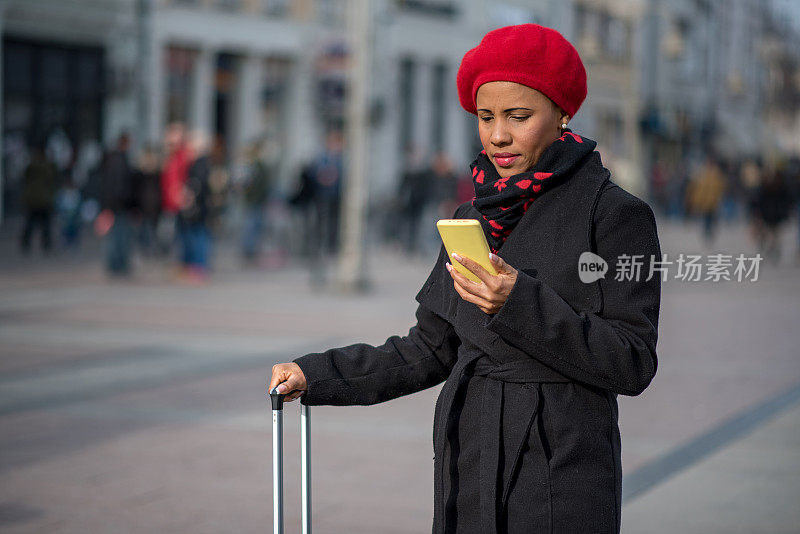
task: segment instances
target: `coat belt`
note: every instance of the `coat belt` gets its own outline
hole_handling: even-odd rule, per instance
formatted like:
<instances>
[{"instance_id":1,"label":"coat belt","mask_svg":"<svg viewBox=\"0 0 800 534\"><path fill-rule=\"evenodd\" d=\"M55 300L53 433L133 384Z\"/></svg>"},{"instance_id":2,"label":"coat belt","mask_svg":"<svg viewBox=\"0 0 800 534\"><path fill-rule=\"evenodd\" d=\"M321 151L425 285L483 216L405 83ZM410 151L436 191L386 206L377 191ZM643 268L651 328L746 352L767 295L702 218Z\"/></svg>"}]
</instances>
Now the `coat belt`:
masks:
<instances>
[{"instance_id":1,"label":"coat belt","mask_svg":"<svg viewBox=\"0 0 800 534\"><path fill-rule=\"evenodd\" d=\"M454 399L464 376L481 376L486 377L481 405L480 464L480 499L482 531L487 533L498 532L497 515L498 510L497 487L499 472L502 411L502 402L505 383L536 384L531 388L522 388L530 405L529 419L524 422L523 431L513 443L508 444L514 452L509 479L506 483L500 501L501 509L505 507L514 473L521 458L522 452L539 408L539 383L572 382L569 379L531 358L495 364L488 356L477 354L472 357L459 359L453 370L453 374L443 387L441 394L441 408L435 453L441 460L435 474L435 504L439 522L438 532L445 533L444 485L444 446L448 436L450 413Z\"/></svg>"}]
</instances>

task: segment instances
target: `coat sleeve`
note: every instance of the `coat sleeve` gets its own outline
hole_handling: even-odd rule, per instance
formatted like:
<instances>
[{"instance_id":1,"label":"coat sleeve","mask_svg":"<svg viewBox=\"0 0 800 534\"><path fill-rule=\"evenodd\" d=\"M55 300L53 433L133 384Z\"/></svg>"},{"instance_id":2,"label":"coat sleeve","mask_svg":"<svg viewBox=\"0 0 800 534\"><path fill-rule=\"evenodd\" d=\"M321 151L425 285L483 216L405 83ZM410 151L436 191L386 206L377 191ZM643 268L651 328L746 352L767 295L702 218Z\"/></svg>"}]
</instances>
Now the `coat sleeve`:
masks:
<instances>
[{"instance_id":1,"label":"coat sleeve","mask_svg":"<svg viewBox=\"0 0 800 534\"><path fill-rule=\"evenodd\" d=\"M564 375L577 381L625 395L638 395L648 386L655 374L657 366L656 344L660 299L661 278L657 271L648 281L650 261L661 261L661 254L654 215L648 204L614 185L614 201L602 195L594 216L596 253L608 262L609 269L599 282L604 303L598 312L576 311L549 286L534 276L519 270L517 280L505 303L486 325L507 342ZM616 261L622 255L641 255L641 276L617 277Z\"/></svg>"},{"instance_id":2,"label":"coat sleeve","mask_svg":"<svg viewBox=\"0 0 800 534\"><path fill-rule=\"evenodd\" d=\"M301 398L302 403L308 405L371 405L414 393L433 386L445 380L455 363L460 340L449 323L420 304L416 312L417 324L411 328L406 336L390 336L383 345L377 346L361 343L306 355L294 360L300 367L307 380L308 390Z\"/></svg>"}]
</instances>

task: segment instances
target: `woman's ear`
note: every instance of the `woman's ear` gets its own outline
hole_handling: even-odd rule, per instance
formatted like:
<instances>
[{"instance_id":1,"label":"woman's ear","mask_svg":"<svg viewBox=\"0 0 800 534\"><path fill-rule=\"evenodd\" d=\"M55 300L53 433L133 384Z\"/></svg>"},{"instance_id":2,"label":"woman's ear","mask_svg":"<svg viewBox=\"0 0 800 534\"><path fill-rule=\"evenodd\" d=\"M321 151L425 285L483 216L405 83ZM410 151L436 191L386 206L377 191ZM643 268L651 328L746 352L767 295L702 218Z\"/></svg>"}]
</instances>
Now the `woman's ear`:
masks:
<instances>
[{"instance_id":1,"label":"woman's ear","mask_svg":"<svg viewBox=\"0 0 800 534\"><path fill-rule=\"evenodd\" d=\"M563 129L569 122L571 118L567 113L562 110L559 109L559 126Z\"/></svg>"}]
</instances>

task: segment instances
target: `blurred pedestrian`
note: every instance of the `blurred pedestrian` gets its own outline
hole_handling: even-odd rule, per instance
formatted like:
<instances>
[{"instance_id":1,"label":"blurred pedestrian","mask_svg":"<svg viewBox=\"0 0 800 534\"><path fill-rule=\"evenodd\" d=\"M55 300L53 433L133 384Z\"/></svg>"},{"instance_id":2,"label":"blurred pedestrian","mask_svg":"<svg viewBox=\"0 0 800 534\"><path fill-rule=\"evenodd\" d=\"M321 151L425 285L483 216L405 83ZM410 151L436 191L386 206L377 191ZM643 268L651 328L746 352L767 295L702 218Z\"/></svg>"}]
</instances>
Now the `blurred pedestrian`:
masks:
<instances>
[{"instance_id":1,"label":"blurred pedestrian","mask_svg":"<svg viewBox=\"0 0 800 534\"><path fill-rule=\"evenodd\" d=\"M722 162L720 168L726 187L722 197L720 207L722 220L729 223L737 220L739 216L739 208L741 200L742 189L742 185L740 181L741 176L737 165L731 159L727 159Z\"/></svg>"},{"instance_id":2,"label":"blurred pedestrian","mask_svg":"<svg viewBox=\"0 0 800 534\"><path fill-rule=\"evenodd\" d=\"M740 181L742 185L746 219L748 223L749 236L757 247L762 241L761 235L762 229L762 224L757 212L757 200L762 180L762 170L761 163L754 159L747 159L742 164L740 168Z\"/></svg>"},{"instance_id":3,"label":"blurred pedestrian","mask_svg":"<svg viewBox=\"0 0 800 534\"><path fill-rule=\"evenodd\" d=\"M772 170L763 174L763 180L756 196L755 203L755 213L759 220L761 229L760 233L759 250L764 253L764 257L776 263L780 261L780 230L782 225L789 217L792 205L790 192L782 172L778 170Z\"/></svg>"},{"instance_id":4,"label":"blurred pedestrian","mask_svg":"<svg viewBox=\"0 0 800 534\"><path fill-rule=\"evenodd\" d=\"M228 202L231 186L231 176L228 166L227 153L224 138L219 134L214 136L210 151L210 167L208 183L207 216L206 223L211 237L223 233L224 217L228 206Z\"/></svg>"},{"instance_id":5,"label":"blurred pedestrian","mask_svg":"<svg viewBox=\"0 0 800 534\"><path fill-rule=\"evenodd\" d=\"M148 256L153 255L157 249L157 228L162 206L161 192L161 172L158 151L155 146L147 145L142 150L140 154L137 168L134 173L135 193L138 200L139 211L138 209L139 223L138 242L143 253Z\"/></svg>"},{"instance_id":6,"label":"blurred pedestrian","mask_svg":"<svg viewBox=\"0 0 800 534\"><path fill-rule=\"evenodd\" d=\"M440 219L448 219L458 205L457 199L458 193L458 180L450 160L444 152L437 152L433 158L430 173L426 177L428 181L429 197L421 220L423 241L418 244L418 251L427 255L432 254L434 257L441 243L436 223Z\"/></svg>"},{"instance_id":7,"label":"blurred pedestrian","mask_svg":"<svg viewBox=\"0 0 800 534\"><path fill-rule=\"evenodd\" d=\"M473 179L468 172L463 171L458 173L457 174L457 201L459 205L465 202L470 202L475 196Z\"/></svg>"},{"instance_id":8,"label":"blurred pedestrian","mask_svg":"<svg viewBox=\"0 0 800 534\"><path fill-rule=\"evenodd\" d=\"M266 206L270 196L271 185L273 181L270 171L262 158L260 143L252 143L246 151L246 163L243 187L243 199L245 212L244 229L242 241L242 255L246 261L253 262L257 260L259 253L264 231L264 219Z\"/></svg>"},{"instance_id":9,"label":"blurred pedestrian","mask_svg":"<svg viewBox=\"0 0 800 534\"><path fill-rule=\"evenodd\" d=\"M48 253L52 248L51 229L55 195L57 188L56 167L46 156L44 144L37 141L31 148L31 154L30 161L24 171L22 187L22 202L25 213L25 221L20 243L22 252L26 254L30 251L33 234L38 230L41 235L41 249Z\"/></svg>"},{"instance_id":10,"label":"blurred pedestrian","mask_svg":"<svg viewBox=\"0 0 800 534\"><path fill-rule=\"evenodd\" d=\"M186 131L183 123L172 123L166 128L164 140L167 154L161 176L161 195L162 209L157 228L157 236L162 254L166 254L172 249L178 229L177 216L181 208L183 197L184 186L187 180L190 162L190 153L186 138Z\"/></svg>"},{"instance_id":11,"label":"blurred pedestrian","mask_svg":"<svg viewBox=\"0 0 800 534\"><path fill-rule=\"evenodd\" d=\"M685 161L677 161L669 170L667 189L667 195L669 199L669 217L683 222L686 217L686 194L690 181L687 165Z\"/></svg>"},{"instance_id":12,"label":"blurred pedestrian","mask_svg":"<svg viewBox=\"0 0 800 534\"><path fill-rule=\"evenodd\" d=\"M311 175L313 183L313 195L311 200L317 219L311 226L312 255L311 264L312 283L319 286L326 282L326 263L338 253L340 212L344 167L343 155L344 143L343 131L334 128L326 134L325 148L313 161L311 167Z\"/></svg>"},{"instance_id":13,"label":"blurred pedestrian","mask_svg":"<svg viewBox=\"0 0 800 534\"><path fill-rule=\"evenodd\" d=\"M314 231L313 227L316 223L316 217L312 210L312 203L315 196L315 188L314 169L312 163L307 163L300 168L293 193L288 197L288 203L291 209L294 222L292 228L298 233L290 242L300 243L297 252L300 256L306 258L311 256L312 252L311 237Z\"/></svg>"},{"instance_id":14,"label":"blurred pedestrian","mask_svg":"<svg viewBox=\"0 0 800 534\"><path fill-rule=\"evenodd\" d=\"M61 235L64 245L67 250L77 249L80 244L82 222L81 209L82 203L81 192L70 175L67 175L64 183L57 193L55 202L56 210L60 224Z\"/></svg>"},{"instance_id":15,"label":"blurred pedestrian","mask_svg":"<svg viewBox=\"0 0 800 534\"><path fill-rule=\"evenodd\" d=\"M432 170L430 166L426 165L423 152L419 147L412 145L407 148L405 166L399 185L397 195L400 211L401 241L407 254L411 255L419 253L419 230L423 214L429 202L433 200L429 189Z\"/></svg>"},{"instance_id":16,"label":"blurred pedestrian","mask_svg":"<svg viewBox=\"0 0 800 534\"><path fill-rule=\"evenodd\" d=\"M667 162L660 158L653 166L651 170L651 185L653 198L656 208L660 214L667 216L669 212L669 172Z\"/></svg>"},{"instance_id":17,"label":"blurred pedestrian","mask_svg":"<svg viewBox=\"0 0 800 534\"><path fill-rule=\"evenodd\" d=\"M82 189L87 186L92 172L96 170L101 162L103 154L102 146L96 139L87 138L80 143L72 170L73 183L78 189Z\"/></svg>"},{"instance_id":18,"label":"blurred pedestrian","mask_svg":"<svg viewBox=\"0 0 800 534\"><path fill-rule=\"evenodd\" d=\"M45 149L48 158L55 166L58 174L62 174L68 171L74 162L74 156L72 143L63 128L59 126L52 130L48 136Z\"/></svg>"},{"instance_id":19,"label":"blurred pedestrian","mask_svg":"<svg viewBox=\"0 0 800 534\"><path fill-rule=\"evenodd\" d=\"M101 208L104 212L104 218L108 218L112 222L106 238L106 271L113 276L122 276L129 275L131 270L130 254L131 250L131 226L130 215L135 203L133 184L133 171L129 162L130 139L127 133L122 133L118 138L115 148L109 151L104 157L101 166L100 199Z\"/></svg>"},{"instance_id":20,"label":"blurred pedestrian","mask_svg":"<svg viewBox=\"0 0 800 534\"><path fill-rule=\"evenodd\" d=\"M785 168L785 172L786 182L791 192L791 197L794 208L796 220L795 221L797 234L795 242L797 247L795 257L795 263L800 266L800 157L794 156L789 159Z\"/></svg>"},{"instance_id":21,"label":"blurred pedestrian","mask_svg":"<svg viewBox=\"0 0 800 534\"><path fill-rule=\"evenodd\" d=\"M443 218L452 213L459 203L457 199L458 195L458 179L453 169L453 165L446 153L440 152L433 157L432 174L432 178L435 190L434 197L436 205L438 218Z\"/></svg>"},{"instance_id":22,"label":"blurred pedestrian","mask_svg":"<svg viewBox=\"0 0 800 534\"><path fill-rule=\"evenodd\" d=\"M692 214L700 217L702 222L702 235L707 245L711 246L715 238L719 206L726 188L724 178L720 169L713 157L709 156L693 176L687 190L687 204Z\"/></svg>"},{"instance_id":23,"label":"blurred pedestrian","mask_svg":"<svg viewBox=\"0 0 800 534\"><path fill-rule=\"evenodd\" d=\"M179 234L182 246L182 275L190 282L206 282L209 272L209 265L211 238L208 226L209 214L211 162L209 139L205 132L195 131L191 135L190 145L191 163L188 170L188 177L183 187L178 218Z\"/></svg>"}]
</instances>

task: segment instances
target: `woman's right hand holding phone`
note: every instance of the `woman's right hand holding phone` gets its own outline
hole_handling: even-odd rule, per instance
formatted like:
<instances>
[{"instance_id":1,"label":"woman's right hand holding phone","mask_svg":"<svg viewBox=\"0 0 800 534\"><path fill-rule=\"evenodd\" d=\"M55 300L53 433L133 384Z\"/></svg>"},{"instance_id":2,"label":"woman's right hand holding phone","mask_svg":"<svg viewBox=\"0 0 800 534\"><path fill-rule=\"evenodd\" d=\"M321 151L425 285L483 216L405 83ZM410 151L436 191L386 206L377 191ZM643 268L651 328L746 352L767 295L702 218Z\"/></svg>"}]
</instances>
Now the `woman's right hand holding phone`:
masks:
<instances>
[{"instance_id":1,"label":"woman's right hand holding phone","mask_svg":"<svg viewBox=\"0 0 800 534\"><path fill-rule=\"evenodd\" d=\"M272 368L272 375L268 390L270 392L278 385L278 393L285 394L284 401L289 402L298 398L307 391L307 384L306 379L300 367L294 362L276 364Z\"/></svg>"}]
</instances>

